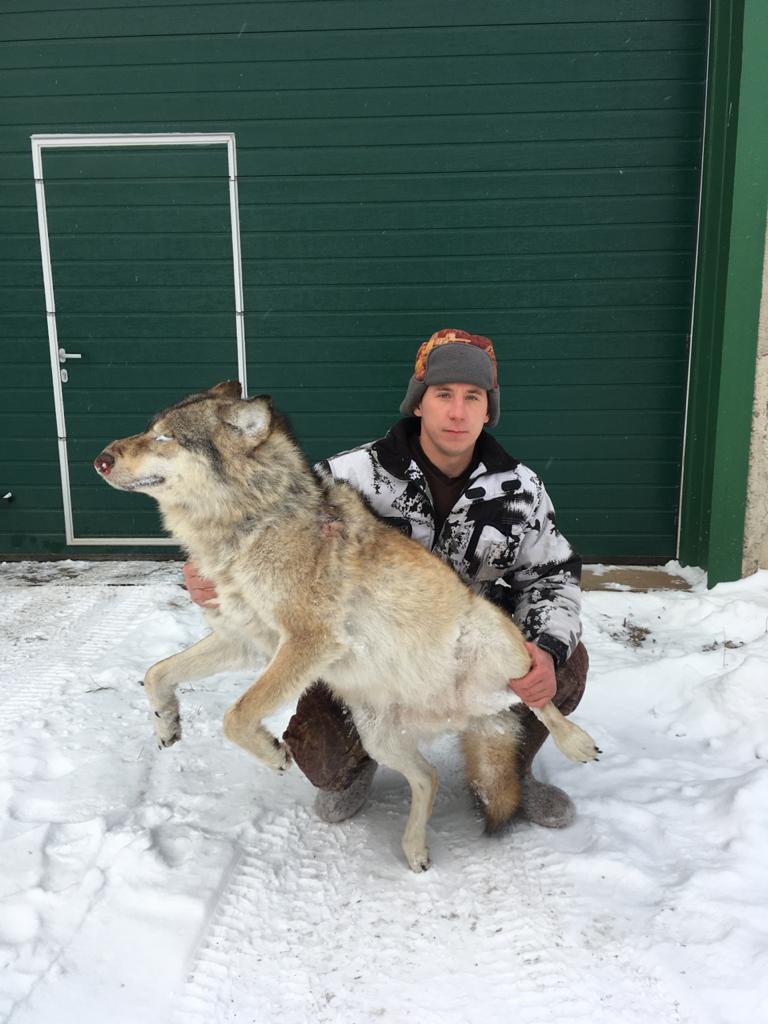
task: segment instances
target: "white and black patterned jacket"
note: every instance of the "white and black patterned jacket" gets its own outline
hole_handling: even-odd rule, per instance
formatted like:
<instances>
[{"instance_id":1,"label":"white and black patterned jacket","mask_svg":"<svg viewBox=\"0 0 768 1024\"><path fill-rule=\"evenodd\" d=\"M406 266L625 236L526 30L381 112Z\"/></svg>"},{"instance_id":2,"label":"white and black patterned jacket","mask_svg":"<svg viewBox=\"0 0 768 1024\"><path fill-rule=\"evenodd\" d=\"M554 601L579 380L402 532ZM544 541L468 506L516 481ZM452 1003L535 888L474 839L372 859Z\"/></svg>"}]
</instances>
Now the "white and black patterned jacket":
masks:
<instances>
[{"instance_id":1,"label":"white and black patterned jacket","mask_svg":"<svg viewBox=\"0 0 768 1024\"><path fill-rule=\"evenodd\" d=\"M412 418L399 421L384 438L339 454L319 464L315 469L351 484L363 494L375 513L448 563L470 587L507 611L528 638L551 653L559 667L573 652L580 638L581 560L557 529L552 504L537 474L511 457L485 430L478 439L480 461L445 522L439 536L435 536L434 512L427 482L410 453L407 437L418 428L418 420Z\"/></svg>"}]
</instances>

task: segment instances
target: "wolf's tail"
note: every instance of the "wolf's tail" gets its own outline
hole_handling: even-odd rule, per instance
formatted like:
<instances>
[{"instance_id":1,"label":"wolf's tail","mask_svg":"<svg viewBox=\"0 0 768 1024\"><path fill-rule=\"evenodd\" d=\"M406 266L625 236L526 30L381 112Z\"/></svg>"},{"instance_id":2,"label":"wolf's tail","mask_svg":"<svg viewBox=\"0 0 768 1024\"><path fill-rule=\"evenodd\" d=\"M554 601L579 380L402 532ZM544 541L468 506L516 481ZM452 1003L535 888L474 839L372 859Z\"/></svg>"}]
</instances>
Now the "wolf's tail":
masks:
<instances>
[{"instance_id":1,"label":"wolf's tail","mask_svg":"<svg viewBox=\"0 0 768 1024\"><path fill-rule=\"evenodd\" d=\"M484 721L477 729L470 729L463 733L462 742L467 780L485 820L485 833L490 834L501 832L517 811L521 799L520 764L521 726L517 716L509 712Z\"/></svg>"}]
</instances>

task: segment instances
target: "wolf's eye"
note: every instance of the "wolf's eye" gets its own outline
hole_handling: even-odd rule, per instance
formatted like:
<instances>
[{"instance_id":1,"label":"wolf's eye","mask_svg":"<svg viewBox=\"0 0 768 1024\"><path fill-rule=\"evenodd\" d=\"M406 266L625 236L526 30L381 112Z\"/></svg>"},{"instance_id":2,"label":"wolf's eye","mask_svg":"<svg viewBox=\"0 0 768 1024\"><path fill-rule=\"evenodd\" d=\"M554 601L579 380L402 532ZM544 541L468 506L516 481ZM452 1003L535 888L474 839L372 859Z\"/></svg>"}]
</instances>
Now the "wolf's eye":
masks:
<instances>
[{"instance_id":1,"label":"wolf's eye","mask_svg":"<svg viewBox=\"0 0 768 1024\"><path fill-rule=\"evenodd\" d=\"M153 438L155 441L162 442L172 441L173 437L169 435L161 434L157 435Z\"/></svg>"}]
</instances>

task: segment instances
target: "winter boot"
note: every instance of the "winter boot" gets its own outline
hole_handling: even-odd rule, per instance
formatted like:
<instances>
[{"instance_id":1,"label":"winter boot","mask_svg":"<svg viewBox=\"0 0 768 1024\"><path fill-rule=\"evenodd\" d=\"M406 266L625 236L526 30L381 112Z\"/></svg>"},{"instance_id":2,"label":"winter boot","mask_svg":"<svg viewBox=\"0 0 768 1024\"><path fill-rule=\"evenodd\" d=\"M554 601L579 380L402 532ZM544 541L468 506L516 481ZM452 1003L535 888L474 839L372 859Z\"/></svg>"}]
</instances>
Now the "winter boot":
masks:
<instances>
[{"instance_id":1,"label":"winter boot","mask_svg":"<svg viewBox=\"0 0 768 1024\"><path fill-rule=\"evenodd\" d=\"M572 799L561 788L536 780L531 771L533 759L548 736L548 731L528 708L519 711L522 729L522 737L518 758L521 799L515 817L547 828L565 828L575 820L576 812ZM556 673L557 691L554 702L563 715L569 715L578 705L584 693L589 665L588 654L583 644L579 642L573 654Z\"/></svg>"},{"instance_id":2,"label":"winter boot","mask_svg":"<svg viewBox=\"0 0 768 1024\"><path fill-rule=\"evenodd\" d=\"M329 823L338 823L352 817L360 811L367 799L378 764L370 759L350 785L340 790L318 790L314 804L315 812L320 819Z\"/></svg>"},{"instance_id":3,"label":"winter boot","mask_svg":"<svg viewBox=\"0 0 768 1024\"><path fill-rule=\"evenodd\" d=\"M564 828L573 823L576 815L575 807L570 797L559 787L541 782L534 778L529 770L521 780L522 794L517 814L520 819L529 821L540 826L551 828Z\"/></svg>"},{"instance_id":4,"label":"winter boot","mask_svg":"<svg viewBox=\"0 0 768 1024\"><path fill-rule=\"evenodd\" d=\"M548 731L528 709L522 717L523 737L519 753L521 798L515 817L548 828L565 828L574 822L576 812L572 799L560 788L537 780L532 774L531 767L534 757L548 736Z\"/></svg>"}]
</instances>

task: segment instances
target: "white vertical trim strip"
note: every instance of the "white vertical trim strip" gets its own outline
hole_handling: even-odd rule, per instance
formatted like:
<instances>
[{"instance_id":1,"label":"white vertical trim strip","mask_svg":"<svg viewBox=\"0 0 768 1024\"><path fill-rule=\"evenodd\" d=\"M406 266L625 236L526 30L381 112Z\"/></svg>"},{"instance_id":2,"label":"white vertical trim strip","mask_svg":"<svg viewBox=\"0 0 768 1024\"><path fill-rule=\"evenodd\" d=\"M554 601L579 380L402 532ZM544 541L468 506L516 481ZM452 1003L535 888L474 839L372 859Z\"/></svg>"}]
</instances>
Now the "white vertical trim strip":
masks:
<instances>
[{"instance_id":1,"label":"white vertical trim strip","mask_svg":"<svg viewBox=\"0 0 768 1024\"><path fill-rule=\"evenodd\" d=\"M66 543L71 544L74 539L74 529L66 441L66 427L61 376L61 365L59 360L57 328L45 194L43 177L42 144L33 137L32 144L33 167L42 264L47 325L57 431Z\"/></svg>"},{"instance_id":2,"label":"white vertical trim strip","mask_svg":"<svg viewBox=\"0 0 768 1024\"><path fill-rule=\"evenodd\" d=\"M227 144L229 179L230 212L232 243L235 298L237 347L238 355L238 371L243 397L248 397L247 379L242 271L242 260L240 235L236 148L234 135L232 135Z\"/></svg>"},{"instance_id":3,"label":"white vertical trim strip","mask_svg":"<svg viewBox=\"0 0 768 1024\"><path fill-rule=\"evenodd\" d=\"M175 543L169 538L116 538L104 537L84 538L75 536L68 462L67 439L55 305L43 172L42 149L186 145L227 145L231 229L234 272L236 337L238 375L243 387L243 395L247 393L241 246L240 240L236 158L234 133L169 133L37 134L31 136L33 167L46 307L46 316L49 342L62 490L66 544L73 546L171 546Z\"/></svg>"},{"instance_id":4,"label":"white vertical trim strip","mask_svg":"<svg viewBox=\"0 0 768 1024\"><path fill-rule=\"evenodd\" d=\"M694 327L696 322L697 310L695 305L696 289L699 270L699 254L703 198L704 150L709 127L707 121L707 103L711 85L709 76L712 41L712 23L713 19L712 8L713 0L710 0L708 7L708 32L706 62L706 75L703 110L704 115L700 153L701 154L698 197L694 271L693 276L691 314L689 325L689 344L681 454L681 465L677 511L677 523L675 557L679 560L682 529L682 513L685 478L685 460L689 423L691 396Z\"/></svg>"}]
</instances>

